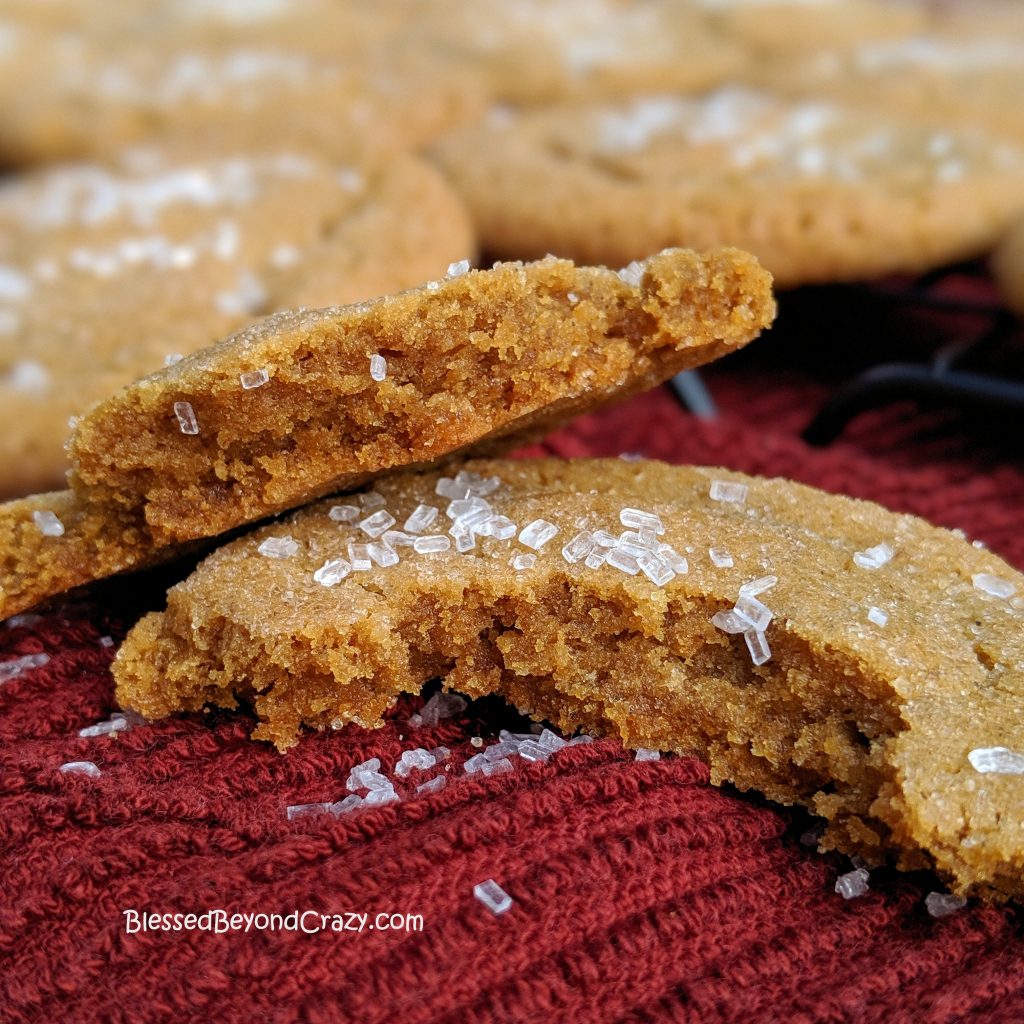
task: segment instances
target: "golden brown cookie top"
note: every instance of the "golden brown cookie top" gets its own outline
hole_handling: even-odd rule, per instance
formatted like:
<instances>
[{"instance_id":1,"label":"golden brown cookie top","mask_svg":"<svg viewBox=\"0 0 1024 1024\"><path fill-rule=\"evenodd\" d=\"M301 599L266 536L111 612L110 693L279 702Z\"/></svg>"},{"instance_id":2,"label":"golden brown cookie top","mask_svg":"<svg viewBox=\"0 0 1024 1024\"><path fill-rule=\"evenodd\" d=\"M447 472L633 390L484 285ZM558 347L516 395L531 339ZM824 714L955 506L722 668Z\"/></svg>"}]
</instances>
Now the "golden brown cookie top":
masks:
<instances>
[{"instance_id":1,"label":"golden brown cookie top","mask_svg":"<svg viewBox=\"0 0 1024 1024\"><path fill-rule=\"evenodd\" d=\"M698 750L711 759L713 776L809 805L833 821L836 844L877 857L879 850L897 850L905 864L921 864L920 851L961 887L1020 894L1024 850L1024 576L991 553L919 519L782 480L757 479L728 471L619 460L476 461L443 472L382 478L371 491L319 503L220 548L169 595L169 609L128 640L115 668L121 699L153 716L242 693L255 682L263 736L286 746L300 721L324 727L336 716L370 726L402 687L417 688L433 672L474 693L497 689L524 706L560 716L562 727L611 730L631 745ZM489 643L477 648L478 613L494 620Z\"/></svg>"}]
</instances>

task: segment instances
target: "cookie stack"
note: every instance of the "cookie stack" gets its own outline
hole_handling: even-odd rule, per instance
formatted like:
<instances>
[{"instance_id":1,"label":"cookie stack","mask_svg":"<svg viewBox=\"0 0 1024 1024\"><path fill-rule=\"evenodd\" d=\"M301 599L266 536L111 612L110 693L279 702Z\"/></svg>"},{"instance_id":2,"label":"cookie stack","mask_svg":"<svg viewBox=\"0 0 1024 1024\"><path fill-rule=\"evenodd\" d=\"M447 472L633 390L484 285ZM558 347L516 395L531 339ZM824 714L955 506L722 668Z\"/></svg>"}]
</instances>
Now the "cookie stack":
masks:
<instances>
[{"instance_id":1,"label":"cookie stack","mask_svg":"<svg viewBox=\"0 0 1024 1024\"><path fill-rule=\"evenodd\" d=\"M1023 577L996 557L925 523L783 483L640 463L514 463L492 458L566 421L748 344L774 318L770 274L779 288L920 272L1001 248L996 265L1009 298L1018 295L1024 188L1024 28L1012 11L939 11L872 0L451 2L127 3L84 13L74 0L8 4L0 30L0 158L9 170L0 198L0 489L12 500L0 508L0 615L8 616L102 577L222 545L132 632L113 666L122 704L151 717L212 705L255 704L260 736L286 749L303 729L377 724L398 696L436 678L470 695L499 692L533 716L707 759L714 778L808 806L830 821L825 843L866 858L937 869L960 892L1019 897L1024 844L1013 777L1024 763ZM291 519L225 538L305 505Z\"/></svg>"}]
</instances>

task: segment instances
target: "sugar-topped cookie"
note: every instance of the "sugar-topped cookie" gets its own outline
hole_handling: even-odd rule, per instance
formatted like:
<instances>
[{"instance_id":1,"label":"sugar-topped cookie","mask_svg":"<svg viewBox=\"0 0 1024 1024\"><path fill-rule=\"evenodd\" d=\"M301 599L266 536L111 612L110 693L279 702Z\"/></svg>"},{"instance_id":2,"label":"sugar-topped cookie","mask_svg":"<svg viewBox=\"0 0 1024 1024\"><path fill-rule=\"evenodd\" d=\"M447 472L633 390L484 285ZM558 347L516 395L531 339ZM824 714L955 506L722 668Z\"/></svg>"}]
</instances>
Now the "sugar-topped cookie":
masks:
<instances>
[{"instance_id":1,"label":"sugar-topped cookie","mask_svg":"<svg viewBox=\"0 0 1024 1024\"><path fill-rule=\"evenodd\" d=\"M119 702L149 717L251 700L261 723L255 735L287 748L303 724L325 730L353 722L372 728L401 691L416 692L433 677L468 695L500 693L524 712L565 729L617 736L628 746L699 754L711 763L712 779L806 806L829 820L823 844L876 861L893 854L902 867L933 867L959 891L1004 898L1024 896L1024 577L996 556L917 518L781 480L639 461L498 460L378 480L371 491L319 503L220 548L168 594L167 611L146 616L129 634L113 665Z\"/></svg>"},{"instance_id":2,"label":"sugar-topped cookie","mask_svg":"<svg viewBox=\"0 0 1024 1024\"><path fill-rule=\"evenodd\" d=\"M475 256L475 242L465 210L435 169L411 157L395 161L383 170L368 170L285 149L270 149L223 157L193 158L139 150L114 163L70 165L10 178L0 188L0 496L66 486L68 420L123 386L266 315L281 309L351 302L401 290L442 274L450 262Z\"/></svg>"},{"instance_id":3,"label":"sugar-topped cookie","mask_svg":"<svg viewBox=\"0 0 1024 1024\"><path fill-rule=\"evenodd\" d=\"M782 285L871 277L893 271L916 271L979 253L991 246L1024 203L1024 147L997 141L982 131L943 129L934 124L830 101L784 99L756 90L729 88L700 97L646 96L615 104L581 104L504 117L455 135L438 147L437 157L469 205L485 249L500 254L554 252L581 260L620 263L663 245L736 244L756 253Z\"/></svg>"},{"instance_id":4,"label":"sugar-topped cookie","mask_svg":"<svg viewBox=\"0 0 1024 1024\"><path fill-rule=\"evenodd\" d=\"M450 266L448 276L414 290L360 305L278 314L119 391L80 418L71 440L72 490L0 505L0 619L74 586L160 557L173 545L215 535L327 494L359 485L388 470L431 463L466 449L489 451L538 435L572 416L656 385L680 370L709 361L747 343L771 322L775 309L768 274L746 253L726 248L704 254L672 249L617 272L550 258L533 264L512 263L472 272L464 260Z\"/></svg>"}]
</instances>

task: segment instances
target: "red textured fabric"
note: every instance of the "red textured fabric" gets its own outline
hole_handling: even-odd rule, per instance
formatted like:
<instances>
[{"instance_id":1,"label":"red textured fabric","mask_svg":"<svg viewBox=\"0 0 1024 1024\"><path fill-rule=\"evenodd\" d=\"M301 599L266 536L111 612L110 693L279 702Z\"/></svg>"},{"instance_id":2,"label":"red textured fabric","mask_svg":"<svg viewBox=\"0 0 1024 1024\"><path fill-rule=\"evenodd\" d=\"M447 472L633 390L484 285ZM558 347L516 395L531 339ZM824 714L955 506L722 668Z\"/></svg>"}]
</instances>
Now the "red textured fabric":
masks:
<instances>
[{"instance_id":1,"label":"red textured fabric","mask_svg":"<svg viewBox=\"0 0 1024 1024\"><path fill-rule=\"evenodd\" d=\"M977 905L942 921L928 917L922 901L936 879L873 871L870 894L847 904L832 889L846 859L820 855L799 844L804 815L709 785L706 767L688 758L638 763L611 740L564 750L548 761L491 778L462 775L458 765L477 751L469 740L524 723L500 701L479 702L458 718L413 733L406 722L421 698L404 698L383 730L308 736L285 757L247 738L253 722L243 713L186 716L106 738L80 739L77 731L114 711L106 635L117 640L132 621L121 609L159 600L155 582L140 579L31 623L0 629L0 662L43 651L51 660L0 686L0 1021L613 1022L1018 1022L1024 1019L1024 934L1018 909ZM682 412L667 389L580 421L549 439L544 449L567 456L629 452L792 477L961 527L1024 568L1024 474L1019 453L1000 449L993 425L900 405L861 417L829 450L810 450L797 435L831 386L837 361L814 337L792 342L781 335L707 375L722 418L704 423ZM123 911L201 912L210 908L249 914L299 911L422 914L422 932L126 932ZM390 768L403 749L444 743L455 752L444 791L415 796L411 779L399 804L340 817L285 818L287 805L341 799L350 766L376 755ZM497 918L472 896L474 884L493 877L515 901L511 911ZM93 760L101 777L59 774L58 764Z\"/></svg>"}]
</instances>

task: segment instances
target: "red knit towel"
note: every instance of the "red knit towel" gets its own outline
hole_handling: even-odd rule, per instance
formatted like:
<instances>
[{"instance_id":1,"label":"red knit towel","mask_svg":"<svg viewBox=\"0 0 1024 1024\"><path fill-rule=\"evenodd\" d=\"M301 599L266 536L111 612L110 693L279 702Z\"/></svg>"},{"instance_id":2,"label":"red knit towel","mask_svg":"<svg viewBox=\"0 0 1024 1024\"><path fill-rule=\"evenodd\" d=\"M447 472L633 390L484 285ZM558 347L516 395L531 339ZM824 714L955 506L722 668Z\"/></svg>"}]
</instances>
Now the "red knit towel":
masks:
<instances>
[{"instance_id":1,"label":"red knit towel","mask_svg":"<svg viewBox=\"0 0 1024 1024\"><path fill-rule=\"evenodd\" d=\"M708 784L706 767L688 758L638 763L614 741L578 746L496 777L465 776L459 765L479 750L470 739L525 724L501 702L484 702L436 727L413 731L407 723L420 698L402 700L385 729L309 736L284 757L247 738L253 722L242 714L193 715L135 728L115 737L80 739L77 731L114 711L106 635L117 641L128 625L93 603L0 632L0 663L42 651L49 661L0 686L0 1021L605 1022L1015 1022L1024 1020L1024 936L1018 910L977 905L940 921L929 917L923 901L936 879L873 871L869 894L846 903L832 888L849 861L802 847L803 816ZM1002 461L981 432L902 407L864 417L836 447L810 451L796 435L825 389L799 362L769 376L755 361L715 371L710 380L724 417L704 424L681 412L667 390L579 422L549 440L546 449L566 456L626 451L792 477L963 528L1024 568L1024 471L1018 462ZM417 796L414 786L436 772L410 775L400 803L346 815L285 818L288 805L340 800L350 767L375 755L389 771L404 749L441 745L453 749L443 791ZM250 917L250 931L133 931L127 911L169 915L212 910ZM257 930L255 914L316 925L322 918L362 931ZM493 878L514 903L498 917L473 896L474 885ZM368 928L392 914L422 916L422 930ZM101 776L60 774L59 764L94 761Z\"/></svg>"}]
</instances>

